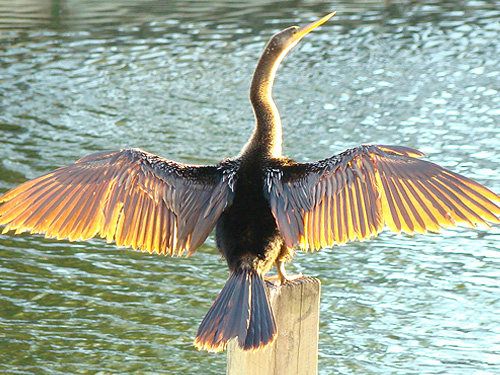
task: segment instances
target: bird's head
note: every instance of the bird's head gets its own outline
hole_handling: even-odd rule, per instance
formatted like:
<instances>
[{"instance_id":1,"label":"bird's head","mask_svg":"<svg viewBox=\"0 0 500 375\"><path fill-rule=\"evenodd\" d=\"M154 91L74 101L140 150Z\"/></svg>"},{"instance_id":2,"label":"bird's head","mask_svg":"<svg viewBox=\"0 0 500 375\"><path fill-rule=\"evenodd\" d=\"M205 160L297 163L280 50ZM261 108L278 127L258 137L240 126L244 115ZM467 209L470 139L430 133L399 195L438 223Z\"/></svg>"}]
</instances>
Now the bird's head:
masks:
<instances>
[{"instance_id":1,"label":"bird's head","mask_svg":"<svg viewBox=\"0 0 500 375\"><path fill-rule=\"evenodd\" d=\"M303 37L317 27L321 25L330 19L337 12L333 12L304 27L300 27L296 26L289 27L277 33L271 38L266 47L265 53L270 54L276 54L282 57L284 57L288 51L294 47Z\"/></svg>"}]
</instances>

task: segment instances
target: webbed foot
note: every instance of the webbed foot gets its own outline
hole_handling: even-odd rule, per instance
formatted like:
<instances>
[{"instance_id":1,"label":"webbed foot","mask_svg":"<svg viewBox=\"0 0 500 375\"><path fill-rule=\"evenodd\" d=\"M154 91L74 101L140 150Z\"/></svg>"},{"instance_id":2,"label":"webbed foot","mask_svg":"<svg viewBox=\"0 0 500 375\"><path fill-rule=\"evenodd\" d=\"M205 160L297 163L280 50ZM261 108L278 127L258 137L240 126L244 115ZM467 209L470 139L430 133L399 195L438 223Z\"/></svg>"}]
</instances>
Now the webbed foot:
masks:
<instances>
[{"instance_id":1,"label":"webbed foot","mask_svg":"<svg viewBox=\"0 0 500 375\"><path fill-rule=\"evenodd\" d=\"M290 275L288 275L285 269L285 266L283 261L276 261L276 265L278 273L278 275L276 276L265 277L266 280L271 282L278 286L290 281L292 281L300 278L304 275L301 273Z\"/></svg>"}]
</instances>

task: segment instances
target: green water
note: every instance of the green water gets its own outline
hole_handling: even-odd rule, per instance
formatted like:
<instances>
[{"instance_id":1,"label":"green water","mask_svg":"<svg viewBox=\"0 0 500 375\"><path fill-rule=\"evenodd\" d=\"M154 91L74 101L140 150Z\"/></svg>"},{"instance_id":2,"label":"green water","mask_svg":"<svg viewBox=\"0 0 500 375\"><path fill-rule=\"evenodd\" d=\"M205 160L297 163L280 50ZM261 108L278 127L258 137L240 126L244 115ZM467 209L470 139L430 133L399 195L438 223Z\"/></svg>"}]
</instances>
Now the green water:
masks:
<instances>
[{"instance_id":1,"label":"green water","mask_svg":"<svg viewBox=\"0 0 500 375\"><path fill-rule=\"evenodd\" d=\"M318 160L361 143L401 144L425 151L431 160L473 178L500 193L500 3L495 1L349 1L327 2L177 1L0 1L0 192L94 151L136 146L174 160L207 164L237 153L251 133L254 118L247 99L250 77L263 46L272 33L292 24L305 24L336 9L339 14L309 36L286 58L277 78L274 94L283 116L285 152L300 161ZM41 235L0 235L0 374L220 374L225 372L225 354L200 353L191 345L200 322L227 278L227 268L214 247L212 236L190 259L154 256L114 247L100 240L74 243L44 239ZM500 374L500 228L489 231L460 230L413 237L384 233L375 240L299 255L289 269L322 279L319 374Z\"/></svg>"}]
</instances>

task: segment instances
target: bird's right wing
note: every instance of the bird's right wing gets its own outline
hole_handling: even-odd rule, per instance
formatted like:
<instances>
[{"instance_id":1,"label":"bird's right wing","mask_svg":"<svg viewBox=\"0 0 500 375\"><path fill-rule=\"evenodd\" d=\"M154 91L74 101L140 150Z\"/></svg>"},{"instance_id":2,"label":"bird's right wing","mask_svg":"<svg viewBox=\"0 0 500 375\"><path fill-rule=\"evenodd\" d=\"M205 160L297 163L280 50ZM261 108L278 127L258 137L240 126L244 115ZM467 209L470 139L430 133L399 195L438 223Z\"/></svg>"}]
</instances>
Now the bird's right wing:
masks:
<instances>
[{"instance_id":1,"label":"bird's right wing","mask_svg":"<svg viewBox=\"0 0 500 375\"><path fill-rule=\"evenodd\" d=\"M356 240L363 240L375 236L386 226L393 232L422 233L429 231L437 232L441 227L453 227L460 223L474 228L478 224L488 226L488 222L500 223L496 215L500 215L500 196L474 181L437 165L420 159L424 155L417 150L395 146L366 145L351 149L327 159L313 163L292 163L267 170L266 191L269 197L272 212L287 246L291 248L298 245L305 250L312 250Z\"/></svg>"},{"instance_id":2,"label":"bird's right wing","mask_svg":"<svg viewBox=\"0 0 500 375\"><path fill-rule=\"evenodd\" d=\"M35 233L44 233L49 237L86 240L98 234L109 242L115 240L117 245L163 254L180 255L187 250L189 256L204 242L224 209L232 202L235 165L228 162L215 166L191 166L170 161L138 149L97 152L83 158L72 165L61 168L29 181L9 191L0 197L0 225L6 225L3 231L15 230L16 234L28 231Z\"/></svg>"}]
</instances>

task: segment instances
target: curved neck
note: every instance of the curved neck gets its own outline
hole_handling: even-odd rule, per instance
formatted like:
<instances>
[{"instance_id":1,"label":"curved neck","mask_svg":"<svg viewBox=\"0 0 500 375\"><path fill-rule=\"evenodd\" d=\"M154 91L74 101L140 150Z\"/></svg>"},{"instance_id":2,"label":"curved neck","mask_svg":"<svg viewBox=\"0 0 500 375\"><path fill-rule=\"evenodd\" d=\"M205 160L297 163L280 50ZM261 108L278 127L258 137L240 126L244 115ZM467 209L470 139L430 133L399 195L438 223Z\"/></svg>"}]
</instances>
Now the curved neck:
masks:
<instances>
[{"instance_id":1,"label":"curved neck","mask_svg":"<svg viewBox=\"0 0 500 375\"><path fill-rule=\"evenodd\" d=\"M256 125L253 134L243 149L242 153L258 152L258 153L268 157L278 157L282 155L282 130L281 121L278 109L272 98L272 89L277 69L283 58L291 47L279 52L278 52L268 44L257 64L252 81L250 91L250 99L253 109L256 121Z\"/></svg>"}]
</instances>

